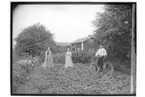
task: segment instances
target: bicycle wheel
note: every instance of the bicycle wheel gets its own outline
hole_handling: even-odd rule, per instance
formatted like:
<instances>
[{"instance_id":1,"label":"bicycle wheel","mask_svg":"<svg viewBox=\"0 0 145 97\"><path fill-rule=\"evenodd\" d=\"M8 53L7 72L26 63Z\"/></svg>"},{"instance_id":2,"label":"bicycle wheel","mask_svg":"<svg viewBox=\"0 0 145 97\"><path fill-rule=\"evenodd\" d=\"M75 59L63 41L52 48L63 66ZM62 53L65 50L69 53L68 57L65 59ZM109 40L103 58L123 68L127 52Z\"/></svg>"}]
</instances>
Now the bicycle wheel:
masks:
<instances>
[{"instance_id":1,"label":"bicycle wheel","mask_svg":"<svg viewBox=\"0 0 145 97\"><path fill-rule=\"evenodd\" d=\"M113 71L113 66L110 62L106 62L105 64L104 62L103 68L106 73L110 75L111 74L112 76L112 74L114 70Z\"/></svg>"},{"instance_id":2,"label":"bicycle wheel","mask_svg":"<svg viewBox=\"0 0 145 97\"><path fill-rule=\"evenodd\" d=\"M100 67L94 62L92 62L90 66L91 71L95 72L97 75L100 69Z\"/></svg>"}]
</instances>

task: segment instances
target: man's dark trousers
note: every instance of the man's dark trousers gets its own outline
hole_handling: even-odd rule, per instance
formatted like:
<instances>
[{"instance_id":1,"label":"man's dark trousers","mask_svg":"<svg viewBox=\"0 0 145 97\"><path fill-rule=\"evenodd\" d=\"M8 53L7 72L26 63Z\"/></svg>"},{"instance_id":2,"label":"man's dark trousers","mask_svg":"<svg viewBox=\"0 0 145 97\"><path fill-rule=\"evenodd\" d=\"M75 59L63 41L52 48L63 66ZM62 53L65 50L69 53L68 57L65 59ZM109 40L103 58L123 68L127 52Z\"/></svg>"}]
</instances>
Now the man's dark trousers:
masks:
<instances>
[{"instance_id":1,"label":"man's dark trousers","mask_svg":"<svg viewBox=\"0 0 145 97\"><path fill-rule=\"evenodd\" d=\"M97 63L101 70L102 70L104 62L104 56L100 56L102 57L98 57L98 63Z\"/></svg>"}]
</instances>

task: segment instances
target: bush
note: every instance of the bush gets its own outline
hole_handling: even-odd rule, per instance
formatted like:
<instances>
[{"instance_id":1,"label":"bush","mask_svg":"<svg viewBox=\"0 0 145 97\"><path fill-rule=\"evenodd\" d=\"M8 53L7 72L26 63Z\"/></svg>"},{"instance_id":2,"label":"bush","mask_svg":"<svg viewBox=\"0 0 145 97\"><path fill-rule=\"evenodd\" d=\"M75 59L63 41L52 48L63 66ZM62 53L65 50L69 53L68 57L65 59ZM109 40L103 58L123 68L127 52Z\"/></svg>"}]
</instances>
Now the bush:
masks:
<instances>
[{"instance_id":1,"label":"bush","mask_svg":"<svg viewBox=\"0 0 145 97\"><path fill-rule=\"evenodd\" d=\"M116 59L117 60L113 59L112 60L110 59L106 59L106 61L111 62L115 71L118 71L123 73L130 74L130 70L132 70L126 66L129 66L127 65L131 63L128 63L122 62Z\"/></svg>"},{"instance_id":2,"label":"bush","mask_svg":"<svg viewBox=\"0 0 145 97\"><path fill-rule=\"evenodd\" d=\"M18 55L16 53L14 49L13 48L12 57L12 64L20 60Z\"/></svg>"},{"instance_id":3,"label":"bush","mask_svg":"<svg viewBox=\"0 0 145 97\"><path fill-rule=\"evenodd\" d=\"M91 62L94 57L93 54L92 54L88 52L73 52L72 55L72 59L73 63L81 63L86 64ZM53 57L55 63L57 64L58 63L65 64L65 53L57 53L59 54L54 54Z\"/></svg>"},{"instance_id":4,"label":"bush","mask_svg":"<svg viewBox=\"0 0 145 97\"><path fill-rule=\"evenodd\" d=\"M76 52L72 53L72 59L73 63L84 63L82 64L90 63L91 62L93 58L93 54L92 54L88 52Z\"/></svg>"},{"instance_id":5,"label":"bush","mask_svg":"<svg viewBox=\"0 0 145 97\"><path fill-rule=\"evenodd\" d=\"M13 68L12 71L12 76L13 74L12 79L13 83L12 84L12 92L15 93L16 93L18 88L19 88L20 85L24 85L25 83L29 81L29 75L31 74L35 67L39 65L40 64L39 59L38 57L34 57L34 58L30 60L28 59L23 60L19 60L19 61L14 63L12 67Z\"/></svg>"},{"instance_id":6,"label":"bush","mask_svg":"<svg viewBox=\"0 0 145 97\"><path fill-rule=\"evenodd\" d=\"M73 63L81 63L85 64L90 63L93 58L93 55L91 53L85 52L73 52L72 55L72 59ZM60 54L56 54L52 57L54 58L54 62L57 63L65 64L65 53L58 53Z\"/></svg>"},{"instance_id":7,"label":"bush","mask_svg":"<svg viewBox=\"0 0 145 97\"><path fill-rule=\"evenodd\" d=\"M57 63L65 64L65 53L58 53L60 54L56 54L53 56L54 62L54 63L59 64Z\"/></svg>"}]
</instances>

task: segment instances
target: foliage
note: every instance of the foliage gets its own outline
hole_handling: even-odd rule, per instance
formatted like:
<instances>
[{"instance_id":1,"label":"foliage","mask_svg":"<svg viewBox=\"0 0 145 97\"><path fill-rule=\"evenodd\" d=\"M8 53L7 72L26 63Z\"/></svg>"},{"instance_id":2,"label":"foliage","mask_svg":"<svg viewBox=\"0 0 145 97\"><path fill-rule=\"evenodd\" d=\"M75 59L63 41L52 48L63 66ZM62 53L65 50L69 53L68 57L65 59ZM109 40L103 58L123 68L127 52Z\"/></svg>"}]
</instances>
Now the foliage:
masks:
<instances>
[{"instance_id":1,"label":"foliage","mask_svg":"<svg viewBox=\"0 0 145 97\"><path fill-rule=\"evenodd\" d=\"M120 62L117 60L112 60L114 59L110 60L109 59L109 63L110 61L113 66L114 70L120 72L125 73L130 75L131 71L131 69L128 69L131 67L126 67L131 65L127 65L131 63ZM106 61L108 61L107 59Z\"/></svg>"},{"instance_id":2,"label":"foliage","mask_svg":"<svg viewBox=\"0 0 145 97\"><path fill-rule=\"evenodd\" d=\"M49 69L43 69L42 67L36 68L38 69L34 71L34 74L32 74L31 78L25 87L25 92L23 93L31 94L29 93L42 94L103 94L111 94L118 93L118 94L122 93L126 94L125 93L129 94L130 88L129 90L130 81L130 77L126 74L118 72L114 72L112 77L105 75L101 77L101 74L95 75L95 72L93 71L88 71L90 70L89 67L88 67L83 64L75 64L73 68L64 68L64 65L60 64L57 64L54 68L47 70Z\"/></svg>"},{"instance_id":3,"label":"foliage","mask_svg":"<svg viewBox=\"0 0 145 97\"><path fill-rule=\"evenodd\" d=\"M12 92L15 93L16 93L18 88L22 85L23 85L27 82L29 81L29 76L37 65L40 64L38 58L39 57L36 57L31 60L25 59L27 60L19 60L19 61L14 63L12 66L12 71L13 69L12 74L12 83L13 81L12 86L13 84L12 88Z\"/></svg>"},{"instance_id":4,"label":"foliage","mask_svg":"<svg viewBox=\"0 0 145 97\"><path fill-rule=\"evenodd\" d=\"M73 63L84 63L82 64L90 63L92 61L93 55L91 53L87 52L80 51L82 52L76 52L72 53L72 59Z\"/></svg>"},{"instance_id":5,"label":"foliage","mask_svg":"<svg viewBox=\"0 0 145 97\"><path fill-rule=\"evenodd\" d=\"M54 63L59 64L57 63L65 64L65 53L59 53L54 55L53 54Z\"/></svg>"},{"instance_id":6,"label":"foliage","mask_svg":"<svg viewBox=\"0 0 145 97\"><path fill-rule=\"evenodd\" d=\"M12 64L20 60L18 55L16 54L15 49L13 49L12 54Z\"/></svg>"},{"instance_id":7,"label":"foliage","mask_svg":"<svg viewBox=\"0 0 145 97\"><path fill-rule=\"evenodd\" d=\"M93 57L94 56L90 53L86 52L72 52L72 59L73 63L81 63L86 64L91 62ZM61 63L61 64L65 64L65 53L61 53L53 55L54 61L56 64Z\"/></svg>"},{"instance_id":8,"label":"foliage","mask_svg":"<svg viewBox=\"0 0 145 97\"><path fill-rule=\"evenodd\" d=\"M54 52L55 54L54 48L56 48L55 42L54 42L53 38L53 34L42 25L41 26L38 22L38 24L33 25L26 28L21 31L21 32L16 39L15 38L17 44L16 45L15 49L16 53L19 57L23 57L22 58L26 56L30 56L31 55L32 57L37 56L42 56L40 57L44 59L44 54L48 46L50 46L53 54Z\"/></svg>"},{"instance_id":9,"label":"foliage","mask_svg":"<svg viewBox=\"0 0 145 97\"><path fill-rule=\"evenodd\" d=\"M113 5L113 4L111 5L106 5L103 13L98 13L95 20L93 22L94 26L96 30L95 31L95 37L94 41L95 41L94 45L99 44L104 44L105 48L106 48L108 53L108 57L111 59L117 59L122 62L128 61L127 62L131 61L131 44L132 28L131 30L132 24L132 6L128 4L122 4L124 5L119 4ZM131 64L127 64L129 65ZM127 66L129 67L131 66Z\"/></svg>"}]
</instances>

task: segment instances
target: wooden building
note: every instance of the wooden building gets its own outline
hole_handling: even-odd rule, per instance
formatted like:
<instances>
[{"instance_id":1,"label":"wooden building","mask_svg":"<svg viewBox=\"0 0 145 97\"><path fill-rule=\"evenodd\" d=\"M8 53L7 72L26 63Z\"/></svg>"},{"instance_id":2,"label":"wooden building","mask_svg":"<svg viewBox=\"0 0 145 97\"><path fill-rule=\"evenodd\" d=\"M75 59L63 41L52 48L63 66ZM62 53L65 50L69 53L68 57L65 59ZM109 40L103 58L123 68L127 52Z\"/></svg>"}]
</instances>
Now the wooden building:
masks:
<instances>
[{"instance_id":1,"label":"wooden building","mask_svg":"<svg viewBox=\"0 0 145 97\"><path fill-rule=\"evenodd\" d=\"M67 49L68 48L72 49L71 48L71 44L70 43L58 42L56 44L59 49L61 52L65 52Z\"/></svg>"},{"instance_id":2,"label":"wooden building","mask_svg":"<svg viewBox=\"0 0 145 97\"><path fill-rule=\"evenodd\" d=\"M77 52L81 51L94 52L94 49L91 45L93 36L90 36L82 38L76 40L71 43L71 45L72 51Z\"/></svg>"}]
</instances>

